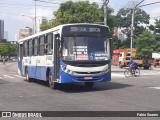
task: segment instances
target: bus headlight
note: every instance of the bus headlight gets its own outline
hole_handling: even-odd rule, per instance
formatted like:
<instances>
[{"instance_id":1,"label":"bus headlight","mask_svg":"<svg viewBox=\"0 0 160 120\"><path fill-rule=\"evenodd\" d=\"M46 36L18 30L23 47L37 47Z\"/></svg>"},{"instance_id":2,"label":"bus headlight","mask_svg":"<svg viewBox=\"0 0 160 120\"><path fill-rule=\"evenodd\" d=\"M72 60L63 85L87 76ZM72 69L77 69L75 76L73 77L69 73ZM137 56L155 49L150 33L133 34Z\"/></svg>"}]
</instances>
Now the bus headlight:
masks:
<instances>
[{"instance_id":1,"label":"bus headlight","mask_svg":"<svg viewBox=\"0 0 160 120\"><path fill-rule=\"evenodd\" d=\"M61 68L64 72L72 75L74 72L67 68L65 67L67 66L61 65Z\"/></svg>"},{"instance_id":2,"label":"bus headlight","mask_svg":"<svg viewBox=\"0 0 160 120\"><path fill-rule=\"evenodd\" d=\"M107 69L105 69L100 73L104 74L108 72L109 71L108 67Z\"/></svg>"},{"instance_id":3,"label":"bus headlight","mask_svg":"<svg viewBox=\"0 0 160 120\"><path fill-rule=\"evenodd\" d=\"M66 66L62 65L61 64L61 68L64 72L66 70Z\"/></svg>"}]
</instances>

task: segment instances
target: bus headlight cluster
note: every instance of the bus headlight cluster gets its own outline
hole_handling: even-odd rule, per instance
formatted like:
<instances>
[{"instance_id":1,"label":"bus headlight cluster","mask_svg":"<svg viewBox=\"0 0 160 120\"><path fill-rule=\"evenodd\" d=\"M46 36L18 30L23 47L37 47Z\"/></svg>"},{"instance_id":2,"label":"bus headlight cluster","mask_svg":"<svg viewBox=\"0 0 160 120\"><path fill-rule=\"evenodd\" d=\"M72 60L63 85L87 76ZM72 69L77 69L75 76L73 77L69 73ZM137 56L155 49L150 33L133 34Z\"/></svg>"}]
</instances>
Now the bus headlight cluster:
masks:
<instances>
[{"instance_id":1,"label":"bus headlight cluster","mask_svg":"<svg viewBox=\"0 0 160 120\"><path fill-rule=\"evenodd\" d=\"M100 73L104 74L108 72L109 70L110 69L106 69L104 70Z\"/></svg>"},{"instance_id":2,"label":"bus headlight cluster","mask_svg":"<svg viewBox=\"0 0 160 120\"><path fill-rule=\"evenodd\" d=\"M110 70L110 66L109 65L100 73L104 74L108 72Z\"/></svg>"},{"instance_id":3,"label":"bus headlight cluster","mask_svg":"<svg viewBox=\"0 0 160 120\"><path fill-rule=\"evenodd\" d=\"M67 68L65 67L67 66L61 65L61 69L65 72L72 75L74 72L70 70Z\"/></svg>"}]
</instances>

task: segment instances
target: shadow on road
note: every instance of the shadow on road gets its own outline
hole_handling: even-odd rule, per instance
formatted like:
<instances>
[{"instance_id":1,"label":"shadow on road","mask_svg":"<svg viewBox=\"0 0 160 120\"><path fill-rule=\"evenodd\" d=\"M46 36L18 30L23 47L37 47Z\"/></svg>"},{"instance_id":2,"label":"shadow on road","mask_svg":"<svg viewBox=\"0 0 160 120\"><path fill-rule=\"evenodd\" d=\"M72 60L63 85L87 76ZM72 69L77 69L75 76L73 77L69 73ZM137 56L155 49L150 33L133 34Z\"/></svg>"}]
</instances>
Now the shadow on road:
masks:
<instances>
[{"instance_id":1,"label":"shadow on road","mask_svg":"<svg viewBox=\"0 0 160 120\"><path fill-rule=\"evenodd\" d=\"M73 83L59 84L56 90L59 90L63 92L72 93L86 92L101 91L116 89L120 89L133 86L133 85L119 83L113 82L98 82L100 83L95 83L93 87L91 88L87 88L84 83ZM48 84L47 82L39 80L34 80L33 83L47 87L48 87L49 90Z\"/></svg>"},{"instance_id":2,"label":"shadow on road","mask_svg":"<svg viewBox=\"0 0 160 120\"><path fill-rule=\"evenodd\" d=\"M95 83L95 85L91 88L89 88L85 87L85 85L81 83L82 84L65 84L61 86L59 90L64 91L62 92L73 93L86 92L101 91L116 89L121 89L127 87L131 87L132 85L118 83L112 82L105 83L107 82L102 82L100 83Z\"/></svg>"}]
</instances>

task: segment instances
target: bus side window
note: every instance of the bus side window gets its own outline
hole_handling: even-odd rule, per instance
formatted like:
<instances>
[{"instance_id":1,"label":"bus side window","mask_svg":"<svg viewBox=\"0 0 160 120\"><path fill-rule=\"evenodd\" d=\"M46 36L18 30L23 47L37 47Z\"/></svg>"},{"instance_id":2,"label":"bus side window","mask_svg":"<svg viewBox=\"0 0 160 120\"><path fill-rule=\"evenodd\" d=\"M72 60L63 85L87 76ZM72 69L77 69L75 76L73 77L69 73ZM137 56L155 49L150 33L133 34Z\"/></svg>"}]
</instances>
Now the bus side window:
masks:
<instances>
[{"instance_id":1,"label":"bus side window","mask_svg":"<svg viewBox=\"0 0 160 120\"><path fill-rule=\"evenodd\" d=\"M36 56L37 55L38 45L38 38L34 38L33 43L33 55Z\"/></svg>"},{"instance_id":2,"label":"bus side window","mask_svg":"<svg viewBox=\"0 0 160 120\"><path fill-rule=\"evenodd\" d=\"M28 45L26 40L23 44L23 56L27 57L25 56L29 55L27 53L28 50L27 45Z\"/></svg>"},{"instance_id":3,"label":"bus side window","mask_svg":"<svg viewBox=\"0 0 160 120\"><path fill-rule=\"evenodd\" d=\"M46 50L46 54L52 54L53 52L53 34L51 33L49 34L47 34L46 38L46 42L45 46Z\"/></svg>"},{"instance_id":4,"label":"bus side window","mask_svg":"<svg viewBox=\"0 0 160 120\"><path fill-rule=\"evenodd\" d=\"M40 50L39 55L44 55L44 51L45 43L45 36L43 36L45 35L41 36L39 42L40 42L39 45L39 52Z\"/></svg>"},{"instance_id":5,"label":"bus side window","mask_svg":"<svg viewBox=\"0 0 160 120\"><path fill-rule=\"evenodd\" d=\"M40 53L40 38L37 38L37 55L41 54Z\"/></svg>"},{"instance_id":6,"label":"bus side window","mask_svg":"<svg viewBox=\"0 0 160 120\"><path fill-rule=\"evenodd\" d=\"M29 56L32 56L33 49L32 51L33 48L32 45L33 45L32 43L32 39L30 39L29 42Z\"/></svg>"}]
</instances>

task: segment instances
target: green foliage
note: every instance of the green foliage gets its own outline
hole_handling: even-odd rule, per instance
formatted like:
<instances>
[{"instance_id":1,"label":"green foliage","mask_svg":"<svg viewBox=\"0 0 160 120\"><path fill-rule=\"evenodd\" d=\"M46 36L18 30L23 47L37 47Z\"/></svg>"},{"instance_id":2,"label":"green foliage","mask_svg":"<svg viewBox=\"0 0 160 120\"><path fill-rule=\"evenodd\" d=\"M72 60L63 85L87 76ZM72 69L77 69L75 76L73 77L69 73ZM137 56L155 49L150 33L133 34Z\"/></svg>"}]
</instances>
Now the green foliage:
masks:
<instances>
[{"instance_id":1,"label":"green foliage","mask_svg":"<svg viewBox=\"0 0 160 120\"><path fill-rule=\"evenodd\" d=\"M151 34L148 30L145 30L143 33L138 36L135 40L136 45L137 55L141 56L147 54L148 53L152 53L150 52L156 51L157 47L156 49L157 46L156 45L157 43L155 39L155 35Z\"/></svg>"},{"instance_id":2,"label":"green foliage","mask_svg":"<svg viewBox=\"0 0 160 120\"><path fill-rule=\"evenodd\" d=\"M9 44L5 43L7 44L1 43L0 44L0 55L3 56L12 56L16 55L17 48L15 44Z\"/></svg>"},{"instance_id":3,"label":"green foliage","mask_svg":"<svg viewBox=\"0 0 160 120\"><path fill-rule=\"evenodd\" d=\"M151 25L150 24L149 29L155 33L156 35L156 33L160 33L160 20L159 19L155 19L155 25Z\"/></svg>"},{"instance_id":4,"label":"green foliage","mask_svg":"<svg viewBox=\"0 0 160 120\"><path fill-rule=\"evenodd\" d=\"M113 42L113 49L118 49L120 46L121 42L118 38L117 36L113 36L112 38Z\"/></svg>"},{"instance_id":5,"label":"green foliage","mask_svg":"<svg viewBox=\"0 0 160 120\"><path fill-rule=\"evenodd\" d=\"M125 39L127 40L122 41L120 45L120 48L130 48L130 39Z\"/></svg>"},{"instance_id":6,"label":"green foliage","mask_svg":"<svg viewBox=\"0 0 160 120\"><path fill-rule=\"evenodd\" d=\"M156 50L155 48L154 52L160 52L160 20L159 19L155 19L155 25L150 25L149 27L152 32L153 30L153 32L155 36L155 42L156 40L155 46Z\"/></svg>"},{"instance_id":7,"label":"green foliage","mask_svg":"<svg viewBox=\"0 0 160 120\"><path fill-rule=\"evenodd\" d=\"M52 26L51 22L43 22L40 26L40 28L42 31L52 28Z\"/></svg>"},{"instance_id":8,"label":"green foliage","mask_svg":"<svg viewBox=\"0 0 160 120\"><path fill-rule=\"evenodd\" d=\"M89 2L81 1L77 2L67 1L67 2L60 4L60 5L59 9L55 12L54 13L55 19L49 22L46 22L42 23L41 28L41 30L45 30L56 26L61 24L72 23L103 23L104 19L103 8L100 8L97 3L94 3L90 4ZM113 32L113 28L115 25L115 16L111 15L113 13L113 9L109 8L108 8L107 12L108 16L107 14L108 27L109 26L112 33L111 34L112 36Z\"/></svg>"},{"instance_id":9,"label":"green foliage","mask_svg":"<svg viewBox=\"0 0 160 120\"><path fill-rule=\"evenodd\" d=\"M117 26L119 26L121 28L129 28L131 26L132 14L132 8L121 8L117 14ZM135 25L144 24L149 24L149 16L145 11L141 9L137 9L135 12L134 17L135 15L135 17L134 21Z\"/></svg>"},{"instance_id":10,"label":"green foliage","mask_svg":"<svg viewBox=\"0 0 160 120\"><path fill-rule=\"evenodd\" d=\"M123 28L123 33L127 34L129 30L131 25L132 15L132 8L121 8L117 14L117 26L121 28ZM145 24L149 24L149 16L144 10L137 8L134 15L134 26L139 30L136 30L140 32L134 32L136 33L135 36L137 36L142 33L145 29L143 26L140 25Z\"/></svg>"}]
</instances>

